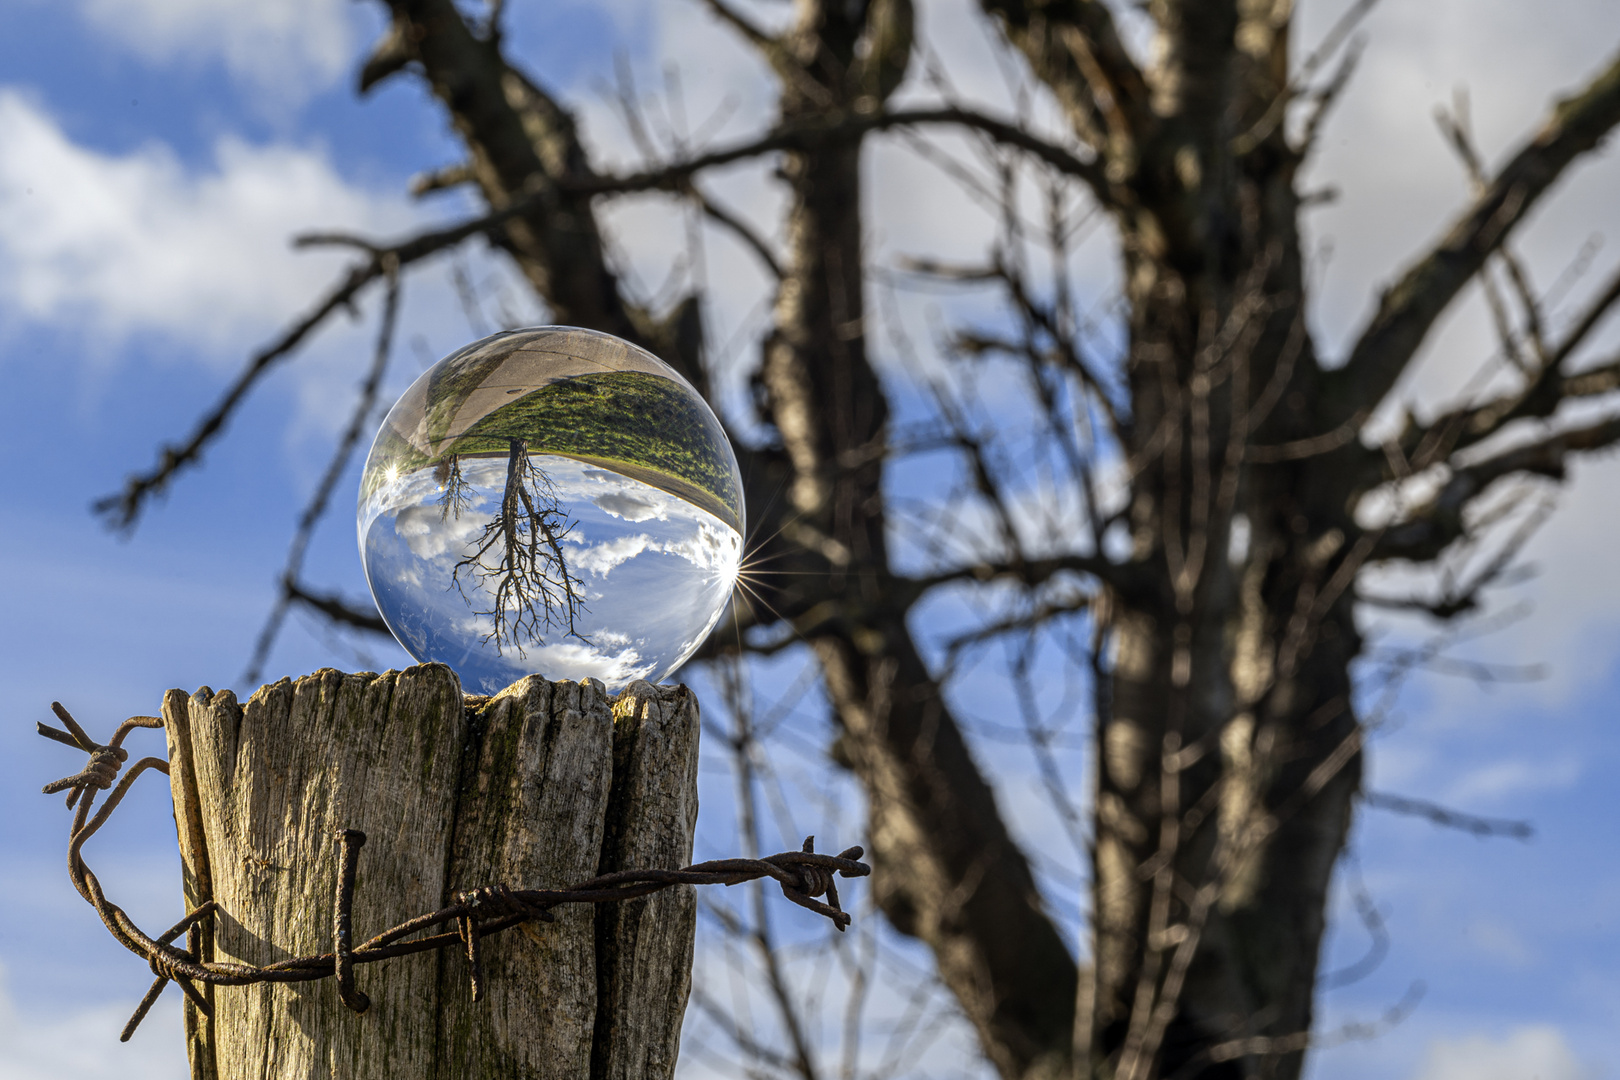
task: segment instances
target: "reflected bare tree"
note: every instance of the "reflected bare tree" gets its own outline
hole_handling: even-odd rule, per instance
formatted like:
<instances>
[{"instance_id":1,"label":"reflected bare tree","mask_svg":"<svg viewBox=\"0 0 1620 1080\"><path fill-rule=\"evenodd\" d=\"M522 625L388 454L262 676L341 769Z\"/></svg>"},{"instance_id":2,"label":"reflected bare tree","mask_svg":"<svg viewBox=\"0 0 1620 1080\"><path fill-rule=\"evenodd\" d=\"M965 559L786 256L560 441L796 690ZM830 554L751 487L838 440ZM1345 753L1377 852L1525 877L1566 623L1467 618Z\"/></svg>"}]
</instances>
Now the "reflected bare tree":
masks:
<instances>
[{"instance_id":1,"label":"reflected bare tree","mask_svg":"<svg viewBox=\"0 0 1620 1080\"><path fill-rule=\"evenodd\" d=\"M434 475L442 490L439 502L441 523L454 519L459 520L461 513L469 507L471 499L471 486L463 477L460 454L449 454L435 466Z\"/></svg>"},{"instance_id":2,"label":"reflected bare tree","mask_svg":"<svg viewBox=\"0 0 1620 1080\"><path fill-rule=\"evenodd\" d=\"M492 619L491 629L481 638L484 643L494 642L498 649L512 647L525 656L524 642L543 643L545 633L558 628L568 637L586 640L576 630L575 619L584 608L582 582L569 568L562 544L574 527L557 498L551 479L529 457L526 440L510 439L501 505L453 569L453 583L477 614ZM443 512L465 495L466 483L460 479L460 461L453 458L447 473ZM476 607L479 599L491 601L487 610Z\"/></svg>"}]
</instances>

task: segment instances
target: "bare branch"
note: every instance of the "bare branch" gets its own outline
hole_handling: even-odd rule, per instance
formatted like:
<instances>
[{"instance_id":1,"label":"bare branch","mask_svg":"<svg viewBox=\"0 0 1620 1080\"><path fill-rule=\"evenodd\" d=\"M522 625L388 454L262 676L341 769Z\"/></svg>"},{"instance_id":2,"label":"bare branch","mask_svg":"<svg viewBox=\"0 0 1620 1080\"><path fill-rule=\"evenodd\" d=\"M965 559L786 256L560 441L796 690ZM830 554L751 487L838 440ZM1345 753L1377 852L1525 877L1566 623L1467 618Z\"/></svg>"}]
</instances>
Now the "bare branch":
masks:
<instances>
[{"instance_id":1,"label":"bare branch","mask_svg":"<svg viewBox=\"0 0 1620 1080\"><path fill-rule=\"evenodd\" d=\"M1601 396L1620 389L1620 358L1586 368L1575 374L1566 374L1564 368L1578 348L1620 301L1620 270L1616 271L1606 287L1595 296L1563 338L1549 348L1541 368L1529 377L1520 389L1476 406L1467 406L1449 410L1422 427L1414 427L1403 436L1403 447L1411 448L1436 435L1448 439L1449 448L1460 449L1481 442L1516 420L1550 418L1566 400Z\"/></svg>"},{"instance_id":2,"label":"bare branch","mask_svg":"<svg viewBox=\"0 0 1620 1080\"><path fill-rule=\"evenodd\" d=\"M1064 331L1056 312L1037 302L1030 292L1021 275L998 259L998 269L1014 306L1034 328L1038 328L1052 341L1058 358L1064 368L1075 373L1092 393L1092 397L1102 410L1112 432L1122 438L1128 426L1099 373L1083 358L1082 351L1072 336Z\"/></svg>"},{"instance_id":3,"label":"bare branch","mask_svg":"<svg viewBox=\"0 0 1620 1080\"><path fill-rule=\"evenodd\" d=\"M370 253L366 259L353 265L320 301L269 345L253 356L215 407L199 423L185 443L164 445L156 468L129 477L122 492L98 499L92 509L105 518L111 527L124 531L132 529L149 499L164 492L176 474L200 461L203 450L220 434L231 416L253 387L273 366L287 358L336 311L347 310L370 283L387 274L390 266L400 269L507 223L520 208L511 207L448 227L426 231L394 244L382 245L347 234L312 234L298 238L298 246L339 245L354 247Z\"/></svg>"},{"instance_id":4,"label":"bare branch","mask_svg":"<svg viewBox=\"0 0 1620 1080\"><path fill-rule=\"evenodd\" d=\"M1082 861L1089 857L1090 839L1078 800L1071 794L1068 783L1052 752L1051 744L1052 730L1042 721L1032 669L1035 649L1035 635L1028 632L1023 642L1017 647L1011 666L1012 681L1028 744L1035 757L1048 802L1063 824L1076 854Z\"/></svg>"},{"instance_id":5,"label":"bare branch","mask_svg":"<svg viewBox=\"0 0 1620 1080\"><path fill-rule=\"evenodd\" d=\"M779 48L778 42L749 19L723 0L704 0L704 5L717 17L735 30L754 46L763 52L770 53Z\"/></svg>"},{"instance_id":6,"label":"bare branch","mask_svg":"<svg viewBox=\"0 0 1620 1080\"><path fill-rule=\"evenodd\" d=\"M1319 980L1319 988L1324 989L1338 988L1356 983L1376 970L1388 954L1391 936L1383 917L1362 879L1359 862L1348 852L1347 860L1353 873L1350 888L1351 898L1357 914L1369 936L1370 941L1367 953L1356 961L1344 967L1324 973Z\"/></svg>"},{"instance_id":7,"label":"bare branch","mask_svg":"<svg viewBox=\"0 0 1620 1080\"><path fill-rule=\"evenodd\" d=\"M1402 998L1374 1022L1351 1022L1320 1036L1304 1031L1278 1036L1252 1036L1219 1043L1192 1058L1171 1080L1181 1080L1195 1076L1206 1062L1216 1063L1250 1057L1271 1057L1295 1053L1311 1047L1320 1048L1376 1038L1403 1021L1415 1008L1425 992L1424 984L1416 981Z\"/></svg>"},{"instance_id":8,"label":"bare branch","mask_svg":"<svg viewBox=\"0 0 1620 1080\"><path fill-rule=\"evenodd\" d=\"M1122 40L1108 6L1100 0L1064 0L1051 4L1028 3L1023 0L981 0L981 8L1000 23L1008 39L1024 54L1038 78L1054 91L1078 134L1094 142L1094 149L1102 150L1105 141L1114 140L1116 151L1130 152L1152 123L1147 82ZM1099 119L1108 135L1097 132Z\"/></svg>"},{"instance_id":9,"label":"bare branch","mask_svg":"<svg viewBox=\"0 0 1620 1080\"><path fill-rule=\"evenodd\" d=\"M1525 474L1563 481L1570 455L1606 449L1620 442L1620 415L1561 431L1522 445L1518 445L1455 470L1434 496L1412 511L1403 521L1389 527L1376 542L1368 561L1392 559L1427 561L1440 555L1450 544L1466 534L1465 508L1496 481L1514 474Z\"/></svg>"},{"instance_id":10,"label":"bare branch","mask_svg":"<svg viewBox=\"0 0 1620 1080\"><path fill-rule=\"evenodd\" d=\"M283 587L289 601L305 606L333 622L359 630L392 638L392 633L373 607L369 610L353 605L336 593L317 593L307 589L298 582L284 582Z\"/></svg>"},{"instance_id":11,"label":"bare branch","mask_svg":"<svg viewBox=\"0 0 1620 1080\"><path fill-rule=\"evenodd\" d=\"M983 562L924 577L912 578L896 577L896 582L904 588L912 602L924 592L943 585L973 581L981 584L1003 579L1015 580L1032 587L1042 584L1063 571L1093 576L1106 581L1118 581L1126 569L1097 555L1066 554L1045 558L1029 559L1014 563Z\"/></svg>"},{"instance_id":12,"label":"bare branch","mask_svg":"<svg viewBox=\"0 0 1620 1080\"><path fill-rule=\"evenodd\" d=\"M587 196L564 186L569 181L589 179L594 173L572 114L541 86L507 61L498 36L476 28L452 0L385 0L411 57L436 97L442 102L464 143L485 203L506 214L499 229L486 225L493 241L507 251L559 322L592 327L647 346L675 365L702 390L703 378L695 357L678 353L655 319L626 302L607 255L604 239Z\"/></svg>"},{"instance_id":13,"label":"bare branch","mask_svg":"<svg viewBox=\"0 0 1620 1080\"><path fill-rule=\"evenodd\" d=\"M1332 76L1324 86L1308 95L1309 111L1302 127L1296 151L1301 158L1308 156L1316 143L1327 118L1349 84L1365 46L1358 40L1352 44ZM1308 196L1301 197L1301 206L1316 204L1329 201L1337 195L1337 188L1328 188L1314 197Z\"/></svg>"},{"instance_id":14,"label":"bare branch","mask_svg":"<svg viewBox=\"0 0 1620 1080\"><path fill-rule=\"evenodd\" d=\"M282 591L258 638L244 680L249 686L257 683L290 603L296 599L336 620L357 625L355 617L333 598L317 598L299 588L305 554L316 525L325 513L337 483L342 476L375 408L378 393L389 362L397 320L400 289L397 265L391 260L385 263L388 287L380 317L378 335L371 367L363 383L348 426L339 441L327 469L299 520L281 579ZM374 613L363 618L381 623ZM373 629L369 623L358 628Z\"/></svg>"},{"instance_id":15,"label":"bare branch","mask_svg":"<svg viewBox=\"0 0 1620 1080\"><path fill-rule=\"evenodd\" d=\"M1281 92L1276 95L1260 118L1245 132L1233 139L1232 148L1236 155L1247 154L1264 143L1283 121L1289 105L1300 97L1321 68L1348 43L1345 54L1334 74L1322 88L1309 94L1314 106L1296 152L1303 156L1307 153L1326 113L1341 94L1353 73L1362 50L1362 43L1350 35L1368 15L1379 0L1357 0L1342 15Z\"/></svg>"},{"instance_id":16,"label":"bare branch","mask_svg":"<svg viewBox=\"0 0 1620 1080\"><path fill-rule=\"evenodd\" d=\"M829 112L810 120L785 124L762 136L637 173L572 177L558 184L571 192L586 194L622 194L654 190L678 191L688 178L704 170L781 151L804 150L855 141L869 133L899 128L939 124L959 126L982 132L998 142L1025 151L1061 173L1081 179L1100 192L1105 190L1102 170L1097 162L1085 159L1014 124L960 106L867 113Z\"/></svg>"},{"instance_id":17,"label":"bare branch","mask_svg":"<svg viewBox=\"0 0 1620 1080\"><path fill-rule=\"evenodd\" d=\"M759 844L754 786L755 778L754 760L758 750L753 730L752 711L746 700L739 661L734 657L719 667L726 700L734 725L728 741L737 783L738 831L746 853L757 852ZM819 1075L798 1003L788 987L772 935L763 890L752 889L753 923L749 935L765 970L773 999L793 1047L792 1063L801 1080L818 1080Z\"/></svg>"},{"instance_id":18,"label":"bare branch","mask_svg":"<svg viewBox=\"0 0 1620 1080\"><path fill-rule=\"evenodd\" d=\"M1059 600L1041 603L1029 612L993 621L968 632L953 637L946 644L946 670L952 667L958 654L967 649L1015 632L1027 632L1055 619L1089 610L1095 598L1088 594L1081 593Z\"/></svg>"},{"instance_id":19,"label":"bare branch","mask_svg":"<svg viewBox=\"0 0 1620 1080\"><path fill-rule=\"evenodd\" d=\"M691 995L691 1001L743 1053L784 1072L795 1070L795 1062L781 1053L760 1043L738 1025L731 1014L706 994L700 986L694 986Z\"/></svg>"},{"instance_id":20,"label":"bare branch","mask_svg":"<svg viewBox=\"0 0 1620 1080\"><path fill-rule=\"evenodd\" d=\"M477 181L472 166L468 163L459 163L413 177L409 185L409 191L413 196L421 197L434 192L448 190Z\"/></svg>"},{"instance_id":21,"label":"bare branch","mask_svg":"<svg viewBox=\"0 0 1620 1080\"><path fill-rule=\"evenodd\" d=\"M1513 572L1514 561L1534 534L1550 516L1554 500L1545 497L1536 509L1529 513L1509 537L1481 567L1461 581L1453 580L1450 574L1445 575L1441 594L1436 600L1417 597L1387 597L1363 592L1357 594L1357 602L1381 609L1422 613L1441 621L1447 621L1478 611L1484 591L1489 587L1507 583L1510 577L1521 577L1525 571ZM1475 522L1471 527L1475 538L1487 526L1488 522ZM1501 511L1504 515L1511 510L1511 506Z\"/></svg>"},{"instance_id":22,"label":"bare branch","mask_svg":"<svg viewBox=\"0 0 1620 1080\"><path fill-rule=\"evenodd\" d=\"M1477 197L1485 190L1489 182L1483 161L1473 140L1467 94L1458 90L1452 111L1437 110L1437 123L1463 163ZM1509 245L1504 242L1495 255L1506 270L1518 296L1526 326L1526 334L1534 351L1534 368L1545 368L1548 361L1548 350L1542 331L1543 319L1539 301L1530 286L1527 273ZM1504 353L1522 371L1533 366L1524 358L1505 303L1493 277L1488 270L1482 274L1482 283Z\"/></svg>"},{"instance_id":23,"label":"bare branch","mask_svg":"<svg viewBox=\"0 0 1620 1080\"><path fill-rule=\"evenodd\" d=\"M361 95L366 95L374 86L406 68L413 55L403 24L396 20L383 35L363 64L357 80L357 88Z\"/></svg>"},{"instance_id":24,"label":"bare branch","mask_svg":"<svg viewBox=\"0 0 1620 1080\"><path fill-rule=\"evenodd\" d=\"M716 202L693 183L688 183L687 188L688 195L701 207L705 214L729 230L756 254L775 278L781 279L784 274L782 266L767 242L748 222Z\"/></svg>"},{"instance_id":25,"label":"bare branch","mask_svg":"<svg viewBox=\"0 0 1620 1080\"><path fill-rule=\"evenodd\" d=\"M1365 792L1361 799L1367 806L1404 815L1424 818L1438 826L1466 831L1479 838L1504 837L1527 841L1534 836L1534 828L1529 822L1477 816L1450 809L1429 801L1376 792Z\"/></svg>"},{"instance_id":26,"label":"bare branch","mask_svg":"<svg viewBox=\"0 0 1620 1080\"><path fill-rule=\"evenodd\" d=\"M104 518L111 527L126 532L132 529L148 499L163 492L175 474L200 460L202 449L220 433L228 419L250 390L271 366L291 353L334 312L350 303L358 292L381 272L378 261L374 259L367 264L358 265L308 313L273 343L255 355L229 388L219 403L202 420L185 443L165 445L160 452L159 464L153 470L128 477L123 492L98 499L92 509Z\"/></svg>"},{"instance_id":27,"label":"bare branch","mask_svg":"<svg viewBox=\"0 0 1620 1080\"><path fill-rule=\"evenodd\" d=\"M1440 315L1570 164L1596 147L1620 119L1620 60L1619 56L1578 95L1560 102L1535 138L1509 161L1433 250L1418 260L1384 296L1370 324L1363 330L1343 367L1327 375L1328 382L1318 407L1332 425L1383 400L1412 359Z\"/></svg>"}]
</instances>

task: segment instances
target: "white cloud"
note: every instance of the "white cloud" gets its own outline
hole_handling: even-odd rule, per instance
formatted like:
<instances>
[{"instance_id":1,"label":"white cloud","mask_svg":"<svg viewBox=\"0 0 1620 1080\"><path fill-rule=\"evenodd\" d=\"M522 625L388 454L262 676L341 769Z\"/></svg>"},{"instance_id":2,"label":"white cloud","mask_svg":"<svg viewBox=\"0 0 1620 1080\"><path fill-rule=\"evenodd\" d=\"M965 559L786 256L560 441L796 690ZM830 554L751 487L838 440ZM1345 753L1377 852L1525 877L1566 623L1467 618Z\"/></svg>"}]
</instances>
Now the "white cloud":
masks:
<instances>
[{"instance_id":1,"label":"white cloud","mask_svg":"<svg viewBox=\"0 0 1620 1080\"><path fill-rule=\"evenodd\" d=\"M1560 1031L1549 1025L1521 1026L1500 1037L1477 1035L1456 1040L1438 1039L1431 1042L1423 1063L1413 1080L1584 1080L1592 1074L1579 1062Z\"/></svg>"},{"instance_id":2,"label":"white cloud","mask_svg":"<svg viewBox=\"0 0 1620 1080\"><path fill-rule=\"evenodd\" d=\"M650 536L644 533L622 536L585 548L571 559L573 566L603 578L614 568L650 549L661 550L661 546Z\"/></svg>"},{"instance_id":3,"label":"white cloud","mask_svg":"<svg viewBox=\"0 0 1620 1080\"><path fill-rule=\"evenodd\" d=\"M1564 789L1570 787L1581 777L1580 761L1570 757L1547 761L1528 761L1519 756L1508 759L1484 765L1465 774L1450 786L1445 797L1450 804L1465 806L1499 804L1510 796L1539 791Z\"/></svg>"},{"instance_id":4,"label":"white cloud","mask_svg":"<svg viewBox=\"0 0 1620 1080\"><path fill-rule=\"evenodd\" d=\"M313 299L316 284L335 272L345 254L293 252L288 239L297 232L326 227L385 234L403 228L413 215L400 195L367 191L345 182L322 152L285 145L253 146L231 137L218 142L211 168L190 172L169 149L155 143L125 154L109 154L74 143L47 112L13 88L0 91L0 309L15 317L62 328L79 328L108 351L134 333L149 332L202 348L230 347L224 359L235 364L248 346Z\"/></svg>"},{"instance_id":5,"label":"white cloud","mask_svg":"<svg viewBox=\"0 0 1620 1080\"><path fill-rule=\"evenodd\" d=\"M294 104L336 82L354 62L355 42L346 0L256 0L251 4L233 0L83 0L81 12L88 23L108 39L151 63L222 63L232 76L257 92Z\"/></svg>"},{"instance_id":6,"label":"white cloud","mask_svg":"<svg viewBox=\"0 0 1620 1080\"><path fill-rule=\"evenodd\" d=\"M714 572L729 579L734 576L741 556L741 538L728 527L715 522L698 519L696 532L676 541L665 543L662 549L666 554L678 555L700 570Z\"/></svg>"},{"instance_id":7,"label":"white cloud","mask_svg":"<svg viewBox=\"0 0 1620 1080\"><path fill-rule=\"evenodd\" d=\"M1480 917L1470 923L1467 929L1467 939L1469 946L1479 954L1492 958L1511 968L1524 968L1536 959L1535 953L1514 928L1504 923L1488 917Z\"/></svg>"},{"instance_id":8,"label":"white cloud","mask_svg":"<svg viewBox=\"0 0 1620 1080\"><path fill-rule=\"evenodd\" d=\"M171 987L128 1044L119 1043L117 1035L134 1003L98 1005L73 1011L23 1015L19 1011L0 970L0 1078L6 1080L155 1080L188 1074L177 994Z\"/></svg>"}]
</instances>

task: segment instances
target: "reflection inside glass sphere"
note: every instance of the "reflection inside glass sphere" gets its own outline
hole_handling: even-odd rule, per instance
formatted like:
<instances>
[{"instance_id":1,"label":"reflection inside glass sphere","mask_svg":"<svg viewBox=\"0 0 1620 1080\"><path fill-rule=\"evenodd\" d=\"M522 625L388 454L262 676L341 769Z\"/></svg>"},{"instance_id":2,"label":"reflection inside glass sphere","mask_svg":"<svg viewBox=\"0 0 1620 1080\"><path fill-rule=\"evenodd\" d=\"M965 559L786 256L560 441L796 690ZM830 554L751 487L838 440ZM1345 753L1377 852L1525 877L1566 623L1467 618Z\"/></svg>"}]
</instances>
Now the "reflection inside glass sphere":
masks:
<instances>
[{"instance_id":1,"label":"reflection inside glass sphere","mask_svg":"<svg viewBox=\"0 0 1620 1080\"><path fill-rule=\"evenodd\" d=\"M456 352L425 373L394 406L377 437L363 474L358 515L359 537L367 579L384 620L413 658L447 663L457 671L467 692L494 693L530 672L556 679L599 678L613 691L637 679L661 680L676 668L706 639L730 599L742 554L742 490L733 453L716 418L693 388L653 355L609 335L572 328L548 327L493 335Z\"/></svg>"}]
</instances>

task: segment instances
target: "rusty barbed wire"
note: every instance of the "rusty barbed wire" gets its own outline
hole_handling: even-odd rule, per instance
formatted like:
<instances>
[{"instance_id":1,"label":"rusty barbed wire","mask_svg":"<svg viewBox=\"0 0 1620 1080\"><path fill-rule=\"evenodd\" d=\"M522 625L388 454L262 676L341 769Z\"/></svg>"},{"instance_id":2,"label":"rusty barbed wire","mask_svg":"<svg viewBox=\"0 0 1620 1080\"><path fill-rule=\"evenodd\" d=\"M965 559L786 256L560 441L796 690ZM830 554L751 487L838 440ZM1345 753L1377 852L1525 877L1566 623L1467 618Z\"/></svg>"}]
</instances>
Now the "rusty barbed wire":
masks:
<instances>
[{"instance_id":1,"label":"rusty barbed wire","mask_svg":"<svg viewBox=\"0 0 1620 1080\"><path fill-rule=\"evenodd\" d=\"M337 829L334 837L337 866L332 952L288 959L264 966L201 961L204 927L219 905L210 898L156 938L145 935L119 906L111 902L83 858L82 847L105 823L140 775L151 769L168 775L169 763L161 758L143 757L118 781L118 773L130 756L121 743L136 728L163 728L160 717L138 716L124 720L106 746L95 742L59 702L51 706L67 731L37 723L38 734L87 753L91 759L81 772L43 786L47 795L67 790L67 807L75 810L69 845L69 875L77 891L92 906L115 939L148 962L155 979L121 1033L120 1042L128 1040L170 982L177 983L198 1011L211 1018L212 1007L197 985L241 986L265 982L303 982L335 977L340 1002L359 1014L369 1009L369 998L354 986L355 966L447 947L459 947L467 958L473 1001L483 998L481 940L529 921L555 921L550 909L565 904L622 902L678 885L735 884L766 878L775 879L788 899L831 920L840 932L850 924L851 916L841 908L834 879L869 876L871 867L859 861L864 849L856 845L834 856L814 852L814 836L806 838L803 849L756 859L736 858L706 861L675 870L623 870L600 875L566 889L516 889L502 883L456 892L454 904L397 925L355 946L351 943L355 873L366 834L352 829ZM409 940L405 938L449 922L452 930ZM112 791L93 819L89 813L100 791ZM172 943L185 933L184 950Z\"/></svg>"}]
</instances>

